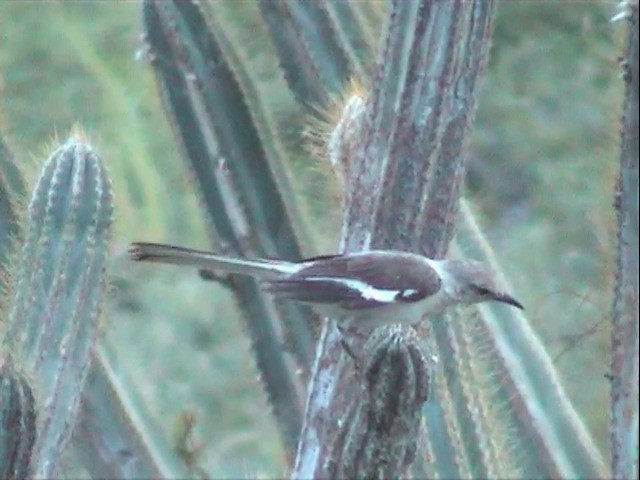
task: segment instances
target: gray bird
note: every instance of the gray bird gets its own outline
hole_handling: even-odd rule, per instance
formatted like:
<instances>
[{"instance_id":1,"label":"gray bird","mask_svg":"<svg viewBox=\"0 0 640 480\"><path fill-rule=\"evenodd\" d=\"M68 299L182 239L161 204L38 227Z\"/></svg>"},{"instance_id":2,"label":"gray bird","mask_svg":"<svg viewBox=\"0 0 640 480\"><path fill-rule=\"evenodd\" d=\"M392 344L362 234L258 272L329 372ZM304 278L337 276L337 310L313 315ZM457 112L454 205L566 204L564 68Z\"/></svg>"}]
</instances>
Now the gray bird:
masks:
<instances>
[{"instance_id":1,"label":"gray bird","mask_svg":"<svg viewBox=\"0 0 640 480\"><path fill-rule=\"evenodd\" d=\"M137 242L131 245L129 252L132 260L188 266L253 277L261 282L266 290L279 297L312 305L320 314L336 319L347 328L371 328L394 323L417 324L426 316L441 313L448 307L456 304L467 305L488 301L497 301L522 309L522 305L510 295L498 288L489 270L481 263L471 260L434 260L418 254L388 250L379 250L314 257L297 262L263 259L235 258L187 248L161 244Z\"/></svg>"}]
</instances>

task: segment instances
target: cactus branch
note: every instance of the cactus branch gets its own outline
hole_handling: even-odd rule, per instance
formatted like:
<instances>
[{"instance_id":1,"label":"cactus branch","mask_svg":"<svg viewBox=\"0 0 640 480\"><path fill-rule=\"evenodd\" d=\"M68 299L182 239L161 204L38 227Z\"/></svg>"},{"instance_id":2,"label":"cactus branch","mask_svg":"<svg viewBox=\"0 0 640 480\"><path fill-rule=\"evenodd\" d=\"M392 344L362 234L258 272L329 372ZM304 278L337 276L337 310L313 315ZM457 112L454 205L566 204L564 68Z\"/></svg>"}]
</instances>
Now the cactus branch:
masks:
<instances>
[{"instance_id":1,"label":"cactus branch","mask_svg":"<svg viewBox=\"0 0 640 480\"><path fill-rule=\"evenodd\" d=\"M424 192L425 180L434 176L434 166L445 161L440 158L440 149L434 149L430 157L423 155L424 142L430 133L422 112L434 110L438 119L434 125L443 124L459 112L459 106L453 102L461 68L472 61L467 57L487 55L486 35L483 43L472 42L479 24L488 31L492 14L492 2L393 2L387 39L384 44L372 90L365 103L364 119L347 181L346 213L343 227L342 250L353 251L372 247L406 249L418 244L420 230L409 227L416 224L424 198L415 192ZM326 439L340 435L342 422L329 426L321 418L343 411L356 393L349 387L347 368L340 358L339 341L332 324L328 324L320 341L319 354L309 396L303 434L299 447L294 476L326 476L327 453L322 446ZM470 120L463 113L472 110L476 85L474 81L459 101L471 105L462 110L466 125ZM457 203L459 191L454 189L447 202L438 205L446 209L445 218L456 210L449 205ZM438 251L445 251L450 239L441 226L435 225L439 236ZM435 50L442 53L439 61L429 62L427 54ZM367 472L380 459L374 455L363 469ZM438 177L437 181L452 186L451 175ZM434 108L433 99L443 98L443 108ZM432 69L428 75L419 75L418 71L428 66ZM471 49L463 49L456 46L468 43L473 44ZM442 131L433 143L439 145L442 140ZM418 439L407 432L409 443ZM478 65L483 65L485 60L475 60ZM478 3L488 3L484 9ZM422 408L417 404L407 408Z\"/></svg>"},{"instance_id":2,"label":"cactus branch","mask_svg":"<svg viewBox=\"0 0 640 480\"><path fill-rule=\"evenodd\" d=\"M28 210L25 240L18 270L16 292L4 333L3 346L20 366L33 378L40 420L31 462L31 473L37 477L50 477L55 473L60 457L70 438L79 408L82 390L89 368L92 350L97 338L100 306L105 283L105 268L113 209L110 184L100 160L90 146L78 134L53 152L43 167Z\"/></svg>"},{"instance_id":3,"label":"cactus branch","mask_svg":"<svg viewBox=\"0 0 640 480\"><path fill-rule=\"evenodd\" d=\"M536 470L528 476L548 476L601 478L608 476L602 458L582 421L568 400L562 388L551 360L521 312L516 312L491 305L484 305L479 307L487 333L484 337L484 348L492 350L499 359L494 365L496 369L501 369L502 381L506 385L509 399L517 416L513 419L516 437L526 444L529 452L537 452L529 464ZM463 227L459 231L460 242L468 254L491 265L497 265L492 251L474 219L468 206L463 201L461 210ZM499 278L499 282L505 282L505 278ZM555 405L552 410L546 405Z\"/></svg>"},{"instance_id":4,"label":"cactus branch","mask_svg":"<svg viewBox=\"0 0 640 480\"><path fill-rule=\"evenodd\" d=\"M177 457L162 440L162 436L145 416L144 410L136 401L133 388L127 387L126 381L121 372L114 370L114 358L104 346L98 346L94 352L91 368L83 393L81 410L73 438L73 445L77 456L93 478L185 478L190 475Z\"/></svg>"},{"instance_id":5,"label":"cactus branch","mask_svg":"<svg viewBox=\"0 0 640 480\"><path fill-rule=\"evenodd\" d=\"M638 250L639 246L638 231L638 158L639 136L638 132L639 104L638 32L639 24L638 3L630 1L621 2L627 25L627 42L622 64L626 92L623 106L620 159L620 169L615 194L615 203L618 227L617 234L617 261L613 310L611 376L611 420L610 429L612 452L612 478L638 478L638 393L639 317L638 308L639 290L638 271L639 267Z\"/></svg>"},{"instance_id":6,"label":"cactus branch","mask_svg":"<svg viewBox=\"0 0 640 480\"><path fill-rule=\"evenodd\" d=\"M221 46L230 47L221 30L208 23L200 6L194 1L144 1L143 8L146 41L169 116L199 188L203 204L212 223L214 243L227 253L242 256L267 256L295 260L303 257L292 216L283 193L289 192L284 176L276 177L283 170L272 167L280 159L269 158L253 116L248 106L242 84ZM258 366L287 449L293 453L301 426L303 385L280 345L289 340L303 373L308 372L313 348L313 337L310 323L315 319L308 309L292 305L274 305L272 299L262 293L254 279L232 276L230 283L246 320Z\"/></svg>"},{"instance_id":7,"label":"cactus branch","mask_svg":"<svg viewBox=\"0 0 640 480\"><path fill-rule=\"evenodd\" d=\"M350 63L338 37L324 2L309 2L293 0L282 2L272 2L268 0L260 0L259 4L262 17L269 30L280 60L280 64L290 88L301 104L324 104L328 92L340 92L346 79L350 77Z\"/></svg>"},{"instance_id":8,"label":"cactus branch","mask_svg":"<svg viewBox=\"0 0 640 480\"><path fill-rule=\"evenodd\" d=\"M29 466L36 434L36 406L30 381L22 372L18 371L10 357L0 358L0 478L10 480L20 480L29 476Z\"/></svg>"}]
</instances>

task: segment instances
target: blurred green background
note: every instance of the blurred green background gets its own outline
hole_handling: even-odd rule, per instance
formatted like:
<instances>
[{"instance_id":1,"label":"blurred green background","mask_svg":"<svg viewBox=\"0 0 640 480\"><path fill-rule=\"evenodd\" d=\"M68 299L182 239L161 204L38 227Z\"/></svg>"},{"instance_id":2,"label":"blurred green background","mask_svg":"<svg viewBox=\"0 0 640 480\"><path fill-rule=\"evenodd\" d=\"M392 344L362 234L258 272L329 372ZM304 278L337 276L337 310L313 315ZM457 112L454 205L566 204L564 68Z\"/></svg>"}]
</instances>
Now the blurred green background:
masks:
<instances>
[{"instance_id":1,"label":"blurred green background","mask_svg":"<svg viewBox=\"0 0 640 480\"><path fill-rule=\"evenodd\" d=\"M276 476L284 472L283 454L232 299L221 286L200 280L196 272L177 268L129 264L124 254L130 240L153 240L207 248L207 226L163 110L140 36L139 6L134 2L0 2L0 130L31 180L56 137L63 139L76 122L84 127L111 172L118 209L111 267L112 285L104 318L105 337L117 353L121 369L138 389L143 403L171 442L183 412L195 412L194 442L203 444L199 464L214 476ZM554 360L569 395L602 449L607 450L609 334L614 222L612 203L617 160L621 88L617 58L621 51L622 25L609 23L616 4L609 2L521 2L499 4L491 58L480 91L476 123L468 151L467 197L471 200L517 295L526 306L526 313ZM317 244L309 252L329 252L336 249L340 214L328 168L293 145L309 119L300 113L285 85L254 2L217 2L209 5L249 66L285 148L291 150L289 170ZM362 5L380 15L385 5L369 1Z\"/></svg>"}]
</instances>

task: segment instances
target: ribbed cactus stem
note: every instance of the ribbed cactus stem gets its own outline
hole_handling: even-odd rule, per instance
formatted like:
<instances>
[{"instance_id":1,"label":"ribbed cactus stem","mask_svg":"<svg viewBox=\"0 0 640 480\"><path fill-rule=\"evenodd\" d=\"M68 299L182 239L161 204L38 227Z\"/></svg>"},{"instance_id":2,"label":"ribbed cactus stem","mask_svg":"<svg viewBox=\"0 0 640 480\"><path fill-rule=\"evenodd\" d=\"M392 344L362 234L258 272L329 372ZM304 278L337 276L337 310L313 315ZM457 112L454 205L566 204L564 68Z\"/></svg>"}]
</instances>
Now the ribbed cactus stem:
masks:
<instances>
[{"instance_id":1,"label":"ribbed cactus stem","mask_svg":"<svg viewBox=\"0 0 640 480\"><path fill-rule=\"evenodd\" d=\"M298 259L302 257L301 245L291 208L291 187L274 149L267 146L256 120L261 118L259 102L249 101L246 86L237 72L243 70L241 62L231 65L230 59L236 58L226 37L215 21L209 22L200 3L195 1L158 1L143 1L145 36L167 108L212 225L212 238L217 248L238 256L266 256L287 259ZM294 304L273 304L271 299L263 295L255 281L247 278L231 277L230 284L246 320L258 368L288 451L293 454L301 426L304 385L279 345L284 342L289 344L304 375L312 362L313 338L309 320L313 315L308 309Z\"/></svg>"},{"instance_id":2,"label":"ribbed cactus stem","mask_svg":"<svg viewBox=\"0 0 640 480\"><path fill-rule=\"evenodd\" d=\"M0 134L0 171L2 176L13 196L22 196L25 192L25 185L21 170L16 162L10 147L2 136Z\"/></svg>"},{"instance_id":3,"label":"ribbed cactus stem","mask_svg":"<svg viewBox=\"0 0 640 480\"><path fill-rule=\"evenodd\" d=\"M74 432L72 441L76 457L83 465L93 478L188 478L189 472L165 440L164 436L149 418L137 396L135 386L127 380L126 375L119 367L115 355L104 345L98 345L94 350L90 371L84 387L81 410Z\"/></svg>"},{"instance_id":4,"label":"ribbed cactus stem","mask_svg":"<svg viewBox=\"0 0 640 480\"><path fill-rule=\"evenodd\" d=\"M639 199L638 191L639 169L639 92L638 35L639 13L637 1L622 1L619 5L620 12L615 18L627 20L627 38L621 65L625 89L621 123L621 143L618 178L615 189L615 207L617 220L615 288L612 314L611 391L610 434L613 478L639 478L639 416L637 400L639 393L639 352L640 348L639 303Z\"/></svg>"},{"instance_id":5,"label":"ribbed cactus stem","mask_svg":"<svg viewBox=\"0 0 640 480\"><path fill-rule=\"evenodd\" d=\"M322 469L328 478L389 478L406 476L416 455L422 408L429 395L430 380L432 376L432 362L423 353L420 340L414 331L395 325L373 331L356 360L355 372L343 371L345 378L351 378L356 388L356 394L336 410L326 442L319 447L323 461ZM294 478L308 478L310 458L305 458L304 452L299 452Z\"/></svg>"},{"instance_id":6,"label":"ribbed cactus stem","mask_svg":"<svg viewBox=\"0 0 640 480\"><path fill-rule=\"evenodd\" d=\"M359 117L359 125L349 162L340 250L348 252L376 248L416 251L432 256L441 256L450 240L448 226L454 218L459 195L457 187L463 164L463 155L448 164L442 157L444 134L461 145L470 122L475 99L476 78L486 55L494 2L392 2L386 36L371 85ZM319 343L319 359L313 373L294 476L328 476L323 449L314 447L333 436L332 428L323 419L341 411L341 407L356 398L356 391L343 373L344 366L333 342L340 339L330 331L334 326L328 323ZM442 444L456 443L454 438L438 438L445 429L441 417L438 424L427 424L435 438L431 443L435 450ZM386 440L390 431L381 429L366 438L362 453ZM404 442L406 451L417 448L418 435L408 428L402 440L397 432L393 433L397 440ZM368 470L374 476L398 477L405 473L407 465L399 462L394 470ZM372 456L370 465L390 463L389 451L381 449ZM391 362L378 370L393 369L398 357L390 350L384 361ZM468 76L461 74L467 65L478 69ZM420 237L423 230L434 233L425 243ZM442 412L447 406L439 406L440 399L435 395L432 402ZM457 97L457 91L465 82L465 96ZM362 342L355 341L354 353L358 356ZM325 378L335 378L333 383L326 382ZM343 149L350 144L343 141ZM424 222L427 217L435 222Z\"/></svg>"},{"instance_id":7,"label":"ribbed cactus stem","mask_svg":"<svg viewBox=\"0 0 640 480\"><path fill-rule=\"evenodd\" d=\"M12 153L0 134L0 264L5 262L9 253L11 252L14 240L18 233L18 224L16 202L24 193L24 184L20 170L16 164Z\"/></svg>"},{"instance_id":8,"label":"ribbed cactus stem","mask_svg":"<svg viewBox=\"0 0 640 480\"><path fill-rule=\"evenodd\" d=\"M362 464L358 470L369 473L357 475L367 478L388 478L396 476L406 476L407 471L415 459L423 405L428 399L432 365L423 353L421 342L413 330L405 329L396 324L385 332L379 329L374 349L370 353L367 344L364 350L369 359L364 369L364 378L368 393L368 431L371 438L363 442L362 446L364 453L361 457Z\"/></svg>"},{"instance_id":9,"label":"ribbed cactus stem","mask_svg":"<svg viewBox=\"0 0 640 480\"><path fill-rule=\"evenodd\" d=\"M40 478L52 476L62 452L70 437L76 418L83 386L90 364L90 354L96 340L101 297L104 289L108 239L112 220L113 206L110 184L100 160L93 149L77 134L54 151L43 167L31 199L26 220L25 242L19 263L15 296L3 340L4 346L34 380L35 396L41 415L31 463L31 474Z\"/></svg>"},{"instance_id":10,"label":"ribbed cactus stem","mask_svg":"<svg viewBox=\"0 0 640 480\"><path fill-rule=\"evenodd\" d=\"M17 370L10 358L0 358L0 478L9 480L27 478L29 462L36 434L36 413L33 394L29 381L23 373Z\"/></svg>"}]
</instances>

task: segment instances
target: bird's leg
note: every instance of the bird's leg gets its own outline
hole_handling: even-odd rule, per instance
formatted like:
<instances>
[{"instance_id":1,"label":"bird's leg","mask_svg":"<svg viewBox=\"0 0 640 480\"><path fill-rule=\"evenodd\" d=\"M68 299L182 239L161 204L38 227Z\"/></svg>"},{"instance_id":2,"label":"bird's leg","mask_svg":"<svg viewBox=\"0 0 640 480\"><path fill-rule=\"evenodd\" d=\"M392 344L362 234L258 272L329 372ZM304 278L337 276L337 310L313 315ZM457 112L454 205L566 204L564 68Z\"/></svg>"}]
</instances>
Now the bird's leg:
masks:
<instances>
[{"instance_id":1,"label":"bird's leg","mask_svg":"<svg viewBox=\"0 0 640 480\"><path fill-rule=\"evenodd\" d=\"M231 290L233 289L233 285L228 274L220 274L220 273L210 269L199 269L198 271L199 277L203 280L208 281L215 282L228 289Z\"/></svg>"},{"instance_id":2,"label":"bird's leg","mask_svg":"<svg viewBox=\"0 0 640 480\"><path fill-rule=\"evenodd\" d=\"M343 348L349 357L351 357L354 363L356 370L359 370L359 359L347 341L348 334L357 336L362 338L364 336L359 332L352 328L347 327L339 321L337 323L337 327L340 332L341 336L340 342Z\"/></svg>"},{"instance_id":3,"label":"bird's leg","mask_svg":"<svg viewBox=\"0 0 640 480\"><path fill-rule=\"evenodd\" d=\"M343 348L349 357L351 357L354 362L356 366L357 369L359 365L359 361L358 358L351 348L347 342L344 337L342 338L341 338L340 342Z\"/></svg>"},{"instance_id":4,"label":"bird's leg","mask_svg":"<svg viewBox=\"0 0 640 480\"><path fill-rule=\"evenodd\" d=\"M337 324L338 329L343 336L349 336L347 335L355 336L361 339L365 339L368 337L355 327L351 326L347 326L339 320Z\"/></svg>"}]
</instances>

